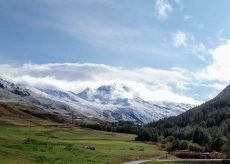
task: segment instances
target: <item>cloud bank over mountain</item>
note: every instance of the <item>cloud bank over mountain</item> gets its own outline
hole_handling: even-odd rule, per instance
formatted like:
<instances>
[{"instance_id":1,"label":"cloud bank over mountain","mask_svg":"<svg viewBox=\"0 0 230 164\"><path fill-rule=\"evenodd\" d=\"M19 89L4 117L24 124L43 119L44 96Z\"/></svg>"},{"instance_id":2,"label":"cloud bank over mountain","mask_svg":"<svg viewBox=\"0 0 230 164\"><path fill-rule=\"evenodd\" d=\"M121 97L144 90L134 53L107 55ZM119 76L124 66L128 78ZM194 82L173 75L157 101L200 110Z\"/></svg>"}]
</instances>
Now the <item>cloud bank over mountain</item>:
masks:
<instances>
[{"instance_id":1,"label":"cloud bank over mountain","mask_svg":"<svg viewBox=\"0 0 230 164\"><path fill-rule=\"evenodd\" d=\"M230 81L229 76L226 75L230 69L229 65L230 53L230 44L228 41L213 49L209 50L212 61L204 68L195 72L180 68L162 69L157 69L149 67L135 68L126 68L101 64L83 63L84 64L76 63L60 63L36 64L27 63L21 66L14 66L6 64L0 64L0 73L9 76L19 83L25 83L34 86L52 87L70 91L80 91L88 87L95 88L104 85L118 83L122 83L130 87L143 99L149 101L163 101L198 104L202 101L196 99L194 95L188 94L187 90L191 90L195 87L202 87L213 88L213 95L207 95L207 99L213 96L217 92L224 88Z\"/></svg>"},{"instance_id":2,"label":"cloud bank over mountain","mask_svg":"<svg viewBox=\"0 0 230 164\"><path fill-rule=\"evenodd\" d=\"M32 86L55 87L63 90L80 91L87 87L91 87L95 88L101 86L99 85L104 85L116 83L121 83L126 85L133 89L139 96L145 100L151 101L161 101L180 102L196 104L200 102L190 97L175 92L173 88L181 88L186 87L188 79L183 74L183 70L178 69L174 68L167 70L155 69L146 67L135 69L129 69L118 67L100 64L91 64L87 63L83 64L75 63L51 63L49 64L43 64L39 65L35 64L25 64L20 67L15 67L8 65L0 65L1 73L4 73L14 79L16 82L28 84Z\"/></svg>"},{"instance_id":3,"label":"cloud bank over mountain","mask_svg":"<svg viewBox=\"0 0 230 164\"><path fill-rule=\"evenodd\" d=\"M230 61L230 43L227 41L217 47L209 51L211 62L205 67L197 71L196 72L181 68L159 69L149 67L133 68L126 68L102 64L84 63L59 63L35 64L27 63L21 66L14 66L7 64L0 64L0 73L10 77L19 83L25 83L33 86L52 87L68 91L81 91L88 87L95 88L103 85L107 85L117 83L121 83L132 88L136 95L147 101L164 101L184 103L198 104L203 101L196 97L196 90L193 88L198 88L200 87L212 89L212 92L206 95L207 99L212 97L230 83L230 79L227 75L230 69L229 65ZM189 93L194 90L193 94Z\"/></svg>"}]
</instances>

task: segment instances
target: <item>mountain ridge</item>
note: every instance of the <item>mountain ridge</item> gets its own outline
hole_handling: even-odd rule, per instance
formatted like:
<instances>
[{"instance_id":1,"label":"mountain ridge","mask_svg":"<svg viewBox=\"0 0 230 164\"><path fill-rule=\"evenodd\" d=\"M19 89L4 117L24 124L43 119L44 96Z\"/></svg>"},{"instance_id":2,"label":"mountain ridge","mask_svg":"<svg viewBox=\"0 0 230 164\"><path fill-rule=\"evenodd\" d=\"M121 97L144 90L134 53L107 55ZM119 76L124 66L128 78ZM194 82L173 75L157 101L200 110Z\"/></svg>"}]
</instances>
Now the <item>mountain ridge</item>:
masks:
<instances>
[{"instance_id":1,"label":"mountain ridge","mask_svg":"<svg viewBox=\"0 0 230 164\"><path fill-rule=\"evenodd\" d=\"M40 87L34 87L23 85L16 84L12 82L7 81L0 77L0 86L6 86L0 89L3 95L3 90L7 90L13 94L18 95L22 100L43 108L51 112L57 113L68 116L72 113L77 117L93 117L102 120L112 122L127 121L131 121L139 124L151 122L153 120L158 120L167 117L171 116L175 116L187 110L192 107L192 105L166 102L150 102L143 100L139 97L134 95L131 89L124 85L119 83L111 85L103 85L93 89L88 87L81 92L76 93L72 91L65 91L58 89L53 88L49 89Z\"/></svg>"}]
</instances>

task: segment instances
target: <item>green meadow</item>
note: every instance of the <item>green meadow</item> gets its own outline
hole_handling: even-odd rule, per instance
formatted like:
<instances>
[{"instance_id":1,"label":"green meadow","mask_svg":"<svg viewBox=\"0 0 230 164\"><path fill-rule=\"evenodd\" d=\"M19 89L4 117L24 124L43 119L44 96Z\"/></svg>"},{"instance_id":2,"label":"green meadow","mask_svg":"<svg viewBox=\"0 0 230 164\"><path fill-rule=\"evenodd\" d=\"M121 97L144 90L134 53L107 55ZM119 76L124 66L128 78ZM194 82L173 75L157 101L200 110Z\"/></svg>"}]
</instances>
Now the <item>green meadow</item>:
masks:
<instances>
[{"instance_id":1,"label":"green meadow","mask_svg":"<svg viewBox=\"0 0 230 164\"><path fill-rule=\"evenodd\" d=\"M86 163L95 164L93 163L102 164L117 164L127 161L163 156L164 152L159 150L156 146L134 141L135 135L96 131L95 130L72 127L57 127L37 126L29 127L25 126L3 125L0 128L0 158L1 164L15 163L20 164L45 163L60 164L82 164ZM94 148L95 150L87 149L89 148Z\"/></svg>"}]
</instances>

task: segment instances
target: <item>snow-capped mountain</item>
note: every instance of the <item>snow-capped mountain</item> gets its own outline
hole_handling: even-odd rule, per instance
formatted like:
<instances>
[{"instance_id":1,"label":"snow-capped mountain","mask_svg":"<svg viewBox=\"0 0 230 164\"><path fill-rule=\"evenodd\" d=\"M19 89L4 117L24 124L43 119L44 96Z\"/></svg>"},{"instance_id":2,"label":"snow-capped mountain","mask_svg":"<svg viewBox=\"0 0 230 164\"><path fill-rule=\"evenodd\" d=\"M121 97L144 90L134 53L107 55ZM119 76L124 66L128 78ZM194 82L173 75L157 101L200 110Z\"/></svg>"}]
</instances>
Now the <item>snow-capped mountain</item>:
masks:
<instances>
[{"instance_id":1,"label":"snow-capped mountain","mask_svg":"<svg viewBox=\"0 0 230 164\"><path fill-rule=\"evenodd\" d=\"M11 92L17 95L24 96L28 96L30 95L27 89L22 86L21 86L18 84L13 83L12 79L9 78L5 76L1 75L0 76L0 88L9 90Z\"/></svg>"},{"instance_id":2,"label":"snow-capped mountain","mask_svg":"<svg viewBox=\"0 0 230 164\"><path fill-rule=\"evenodd\" d=\"M105 120L114 121L132 121L136 123L147 123L154 120L158 120L166 117L179 115L194 106L186 104L181 104L162 102L155 102L153 103L145 101L138 97L134 95L131 89L126 86L122 84L114 84L112 85L104 85L97 88L96 89L88 88L79 93L69 92L57 90L43 89L38 89L50 98L67 103L71 106L79 111L84 115L95 117Z\"/></svg>"},{"instance_id":3,"label":"snow-capped mountain","mask_svg":"<svg viewBox=\"0 0 230 164\"><path fill-rule=\"evenodd\" d=\"M125 106L129 105L128 103L128 99L132 99L134 97L133 95L127 87L121 84L113 84L115 85L100 86L100 87L96 89L92 89L88 88L81 92L76 95L79 96L79 97L88 101L101 103L102 104L106 104L121 105Z\"/></svg>"},{"instance_id":4,"label":"snow-capped mountain","mask_svg":"<svg viewBox=\"0 0 230 164\"><path fill-rule=\"evenodd\" d=\"M12 93L22 97L26 101L50 111L57 113L66 115L72 111L77 116L95 118L106 121L132 121L139 124L143 123L147 123L152 121L161 119L166 117L179 115L184 112L193 107L193 105L164 102L148 102L136 96L134 92L128 87L122 84L104 85L97 88L87 88L81 92L77 93L70 91L65 91L56 89L38 88L27 86L18 85L8 81L0 77L0 86L1 90L7 90Z\"/></svg>"}]
</instances>

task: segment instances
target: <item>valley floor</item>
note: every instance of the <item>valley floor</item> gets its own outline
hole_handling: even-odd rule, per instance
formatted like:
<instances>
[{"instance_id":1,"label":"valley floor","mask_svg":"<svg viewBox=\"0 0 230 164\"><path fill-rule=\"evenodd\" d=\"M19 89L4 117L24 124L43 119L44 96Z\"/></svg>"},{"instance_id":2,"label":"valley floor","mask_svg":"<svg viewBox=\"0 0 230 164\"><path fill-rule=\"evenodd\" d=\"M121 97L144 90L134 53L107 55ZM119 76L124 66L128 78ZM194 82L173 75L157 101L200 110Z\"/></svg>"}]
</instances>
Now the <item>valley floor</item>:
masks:
<instances>
[{"instance_id":1,"label":"valley floor","mask_svg":"<svg viewBox=\"0 0 230 164\"><path fill-rule=\"evenodd\" d=\"M156 146L133 141L136 135L114 133L97 131L89 129L85 129L73 127L36 126L27 126L5 125L0 125L0 158L1 164L16 163L22 164L41 163L59 163L82 164L86 163L95 164L93 163L102 164L118 164L123 162L162 156L165 152L158 150Z\"/></svg>"}]
</instances>

